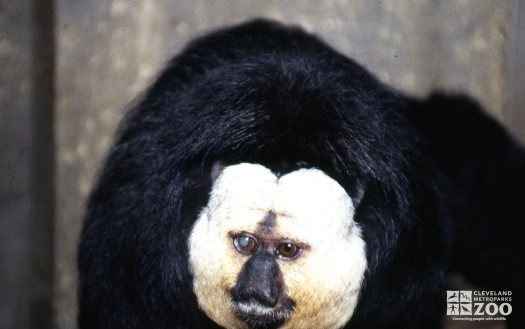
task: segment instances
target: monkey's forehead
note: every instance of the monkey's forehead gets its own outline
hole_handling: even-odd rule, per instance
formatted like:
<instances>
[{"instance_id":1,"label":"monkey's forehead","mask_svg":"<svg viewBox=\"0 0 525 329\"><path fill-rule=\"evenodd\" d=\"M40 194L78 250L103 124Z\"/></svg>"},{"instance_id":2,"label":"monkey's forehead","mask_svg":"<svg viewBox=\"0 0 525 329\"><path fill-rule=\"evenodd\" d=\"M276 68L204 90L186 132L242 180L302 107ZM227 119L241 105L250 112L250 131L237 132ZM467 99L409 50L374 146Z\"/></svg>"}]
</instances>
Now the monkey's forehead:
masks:
<instances>
[{"instance_id":1,"label":"monkey's forehead","mask_svg":"<svg viewBox=\"0 0 525 329\"><path fill-rule=\"evenodd\" d=\"M322 171L314 168L296 170L279 177L269 169L259 164L242 163L226 167L216 180L213 186L208 207L210 213L229 214L225 217L234 217L238 214L246 217L243 221L250 222L262 220L265 214L271 211L276 214L281 227L292 226L308 227L312 229L317 227L325 229L329 227L335 229L349 228L353 220L354 207L351 199L341 185Z\"/></svg>"}]
</instances>

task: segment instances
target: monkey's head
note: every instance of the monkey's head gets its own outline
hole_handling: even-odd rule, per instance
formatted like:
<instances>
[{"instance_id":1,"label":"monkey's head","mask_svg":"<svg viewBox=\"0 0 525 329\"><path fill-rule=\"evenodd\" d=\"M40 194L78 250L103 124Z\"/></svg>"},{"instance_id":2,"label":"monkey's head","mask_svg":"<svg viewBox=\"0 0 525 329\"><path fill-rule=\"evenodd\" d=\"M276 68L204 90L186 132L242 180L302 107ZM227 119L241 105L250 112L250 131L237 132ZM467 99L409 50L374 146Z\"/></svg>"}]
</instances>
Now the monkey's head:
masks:
<instances>
[{"instance_id":1,"label":"monkey's head","mask_svg":"<svg viewBox=\"0 0 525 329\"><path fill-rule=\"evenodd\" d=\"M213 170L214 181L208 203L196 222L189 238L190 262L194 278L194 289L200 306L209 317L217 323L227 328L341 328L350 318L355 308L367 263L364 244L358 224L353 220L354 210L352 200L343 188L333 179L318 169L301 169L279 176L263 165L243 163Z\"/></svg>"}]
</instances>

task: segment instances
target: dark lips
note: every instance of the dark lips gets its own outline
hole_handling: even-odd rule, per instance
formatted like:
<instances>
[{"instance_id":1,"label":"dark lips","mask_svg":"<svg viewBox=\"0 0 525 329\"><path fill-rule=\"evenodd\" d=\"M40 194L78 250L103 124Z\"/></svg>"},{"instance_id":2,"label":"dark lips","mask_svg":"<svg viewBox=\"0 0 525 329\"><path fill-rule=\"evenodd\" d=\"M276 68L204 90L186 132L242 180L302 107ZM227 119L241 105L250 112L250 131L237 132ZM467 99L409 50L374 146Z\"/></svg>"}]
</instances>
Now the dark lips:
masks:
<instances>
[{"instance_id":1,"label":"dark lips","mask_svg":"<svg viewBox=\"0 0 525 329\"><path fill-rule=\"evenodd\" d=\"M235 315L253 329L275 329L281 326L290 318L293 313L293 303L286 303L287 305L273 307L268 307L255 302L246 303L231 301L231 307Z\"/></svg>"}]
</instances>

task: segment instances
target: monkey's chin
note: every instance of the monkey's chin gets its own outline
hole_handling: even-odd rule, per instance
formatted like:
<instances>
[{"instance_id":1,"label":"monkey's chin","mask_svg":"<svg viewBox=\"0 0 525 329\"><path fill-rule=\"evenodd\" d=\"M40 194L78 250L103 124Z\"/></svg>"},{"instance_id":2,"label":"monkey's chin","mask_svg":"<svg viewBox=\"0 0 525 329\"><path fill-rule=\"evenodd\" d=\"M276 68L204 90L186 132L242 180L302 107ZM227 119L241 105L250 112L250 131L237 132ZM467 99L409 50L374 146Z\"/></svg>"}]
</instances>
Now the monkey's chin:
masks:
<instances>
[{"instance_id":1,"label":"monkey's chin","mask_svg":"<svg viewBox=\"0 0 525 329\"><path fill-rule=\"evenodd\" d=\"M255 302L246 303L242 302L231 302L230 305L235 315L244 322L252 329L276 329L283 325L293 314L293 308L289 308L282 306L273 307L268 307Z\"/></svg>"}]
</instances>

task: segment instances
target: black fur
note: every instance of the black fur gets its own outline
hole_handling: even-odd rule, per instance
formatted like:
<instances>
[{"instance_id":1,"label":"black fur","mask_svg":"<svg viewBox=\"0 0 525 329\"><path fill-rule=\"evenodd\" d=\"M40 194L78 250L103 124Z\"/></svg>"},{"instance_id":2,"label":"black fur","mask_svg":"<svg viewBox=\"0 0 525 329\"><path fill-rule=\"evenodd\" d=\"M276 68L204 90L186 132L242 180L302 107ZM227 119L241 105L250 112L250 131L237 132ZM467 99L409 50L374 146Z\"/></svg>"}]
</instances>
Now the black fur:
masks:
<instances>
[{"instance_id":1,"label":"black fur","mask_svg":"<svg viewBox=\"0 0 525 329\"><path fill-rule=\"evenodd\" d=\"M475 103L463 97L433 96L423 101L410 98L380 83L360 66L300 29L260 20L213 33L194 41L175 57L123 124L119 139L111 151L90 199L79 250L80 300L79 322L81 329L98 328L126 329L141 328L217 328L199 309L192 290L192 279L188 267L187 238L199 211L207 202L213 164L219 160L225 163L259 162L281 173L303 166L316 166L335 178L358 203L355 220L361 225L367 246L368 272L356 311L347 328L438 328L445 306L445 280L451 269L463 272L474 282L489 289L514 290L512 321L515 329L524 326L524 254L517 225L524 217L519 202L525 194L525 153L495 121L485 116Z\"/></svg>"}]
</instances>

